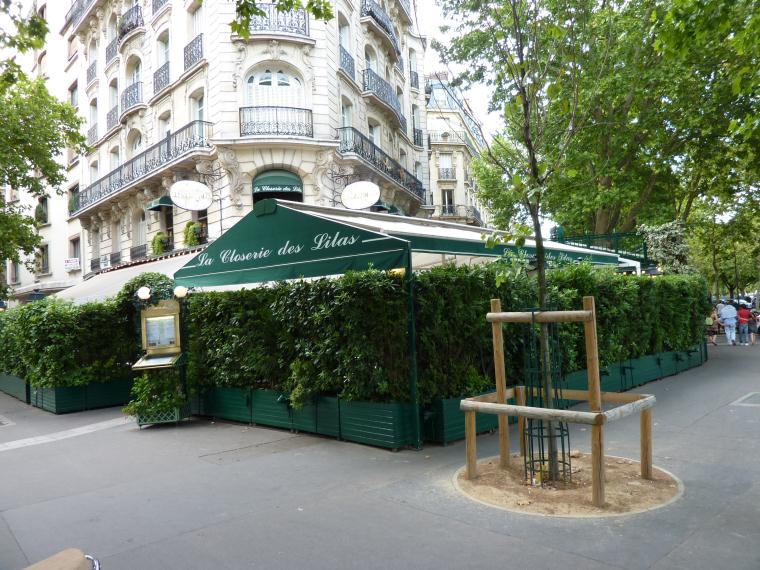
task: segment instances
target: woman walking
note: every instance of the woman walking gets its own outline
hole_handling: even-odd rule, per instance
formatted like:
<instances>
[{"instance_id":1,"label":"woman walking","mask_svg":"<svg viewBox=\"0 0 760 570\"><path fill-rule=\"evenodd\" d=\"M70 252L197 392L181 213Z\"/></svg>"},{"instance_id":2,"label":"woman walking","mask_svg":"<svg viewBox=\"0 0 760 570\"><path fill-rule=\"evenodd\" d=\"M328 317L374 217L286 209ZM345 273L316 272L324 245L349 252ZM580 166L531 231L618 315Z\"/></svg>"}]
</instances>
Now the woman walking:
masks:
<instances>
[{"instance_id":1,"label":"woman walking","mask_svg":"<svg viewBox=\"0 0 760 570\"><path fill-rule=\"evenodd\" d=\"M737 312L736 308L731 304L726 304L720 311L720 323L724 326L727 344L736 346L736 334Z\"/></svg>"},{"instance_id":2,"label":"woman walking","mask_svg":"<svg viewBox=\"0 0 760 570\"><path fill-rule=\"evenodd\" d=\"M713 308L713 310L710 316L706 318L705 324L706 324L708 340L712 345L717 346L716 338L718 334L718 318L719 320L717 308Z\"/></svg>"},{"instance_id":3,"label":"woman walking","mask_svg":"<svg viewBox=\"0 0 760 570\"><path fill-rule=\"evenodd\" d=\"M739 332L739 341L742 346L749 346L749 322L754 319L752 314L745 301L740 301L740 307L737 313Z\"/></svg>"}]
</instances>

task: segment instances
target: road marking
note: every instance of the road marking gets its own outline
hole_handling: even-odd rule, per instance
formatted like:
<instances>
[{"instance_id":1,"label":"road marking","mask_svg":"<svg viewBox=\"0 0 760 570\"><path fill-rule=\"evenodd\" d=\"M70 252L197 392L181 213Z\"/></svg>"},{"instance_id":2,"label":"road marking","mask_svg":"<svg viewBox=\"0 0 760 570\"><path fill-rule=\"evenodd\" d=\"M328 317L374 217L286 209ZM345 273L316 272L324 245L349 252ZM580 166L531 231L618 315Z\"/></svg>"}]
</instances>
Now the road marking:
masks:
<instances>
[{"instance_id":1,"label":"road marking","mask_svg":"<svg viewBox=\"0 0 760 570\"><path fill-rule=\"evenodd\" d=\"M0 444L0 452L8 451L21 448L53 442L83 435L126 424L130 418L117 418L115 419L91 424L71 429L34 437L17 440Z\"/></svg>"}]
</instances>

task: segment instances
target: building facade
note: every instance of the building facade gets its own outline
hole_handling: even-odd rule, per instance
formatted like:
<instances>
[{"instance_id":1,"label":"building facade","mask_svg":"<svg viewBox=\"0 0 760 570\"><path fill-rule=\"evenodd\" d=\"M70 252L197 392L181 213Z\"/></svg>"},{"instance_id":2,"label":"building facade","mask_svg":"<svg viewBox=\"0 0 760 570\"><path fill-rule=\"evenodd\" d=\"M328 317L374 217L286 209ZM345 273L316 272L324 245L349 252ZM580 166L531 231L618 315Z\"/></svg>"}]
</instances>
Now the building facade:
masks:
<instances>
[{"instance_id":1,"label":"building facade","mask_svg":"<svg viewBox=\"0 0 760 570\"><path fill-rule=\"evenodd\" d=\"M428 95L426 114L429 142L429 204L433 206L432 218L487 227L490 221L487 210L482 207L477 197L477 185L472 173L471 162L486 148L480 127L467 101L458 89L450 85L448 73L435 73L426 77L426 91Z\"/></svg>"},{"instance_id":2,"label":"building facade","mask_svg":"<svg viewBox=\"0 0 760 570\"><path fill-rule=\"evenodd\" d=\"M304 10L278 12L272 4L259 4L266 14L253 20L248 39L232 34L229 24L236 14L233 0L76 0L72 3L38 0L36 9L44 13L51 30L45 49L35 54L35 72L46 77L52 93L78 107L91 151L80 156L70 152L64 158L69 180L62 196L51 191L46 207L50 222L40 230L45 242L39 256L47 270L25 275L23 268L6 268L20 297L37 289L45 293L57 291L95 273L197 248L221 235L247 213L258 200L271 197L339 207L342 188L355 180L371 180L381 188L380 200L372 209L412 216L430 216L442 182L429 176L431 164L439 170L438 147L428 156L428 128L426 124L431 108L426 98L422 61L426 43L417 31L414 5L407 0L336 0L331 22L317 21ZM180 180L198 180L212 189L213 201L205 211L190 211L175 206L168 195L171 185ZM461 166L461 184L466 184L464 160ZM448 215L448 210L437 207L438 215Z\"/></svg>"}]
</instances>

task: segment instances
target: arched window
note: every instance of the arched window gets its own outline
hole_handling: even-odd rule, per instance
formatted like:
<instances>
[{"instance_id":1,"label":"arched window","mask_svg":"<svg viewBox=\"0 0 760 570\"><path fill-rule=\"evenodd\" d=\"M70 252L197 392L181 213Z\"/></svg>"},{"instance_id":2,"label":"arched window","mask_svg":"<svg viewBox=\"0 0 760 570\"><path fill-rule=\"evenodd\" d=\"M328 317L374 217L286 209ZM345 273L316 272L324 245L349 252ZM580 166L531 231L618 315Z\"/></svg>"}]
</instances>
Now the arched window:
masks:
<instances>
[{"instance_id":1,"label":"arched window","mask_svg":"<svg viewBox=\"0 0 760 570\"><path fill-rule=\"evenodd\" d=\"M365 62L366 68L371 70L377 73L377 58L374 51L371 47L367 46L365 49Z\"/></svg>"},{"instance_id":2,"label":"arched window","mask_svg":"<svg viewBox=\"0 0 760 570\"><path fill-rule=\"evenodd\" d=\"M129 61L126 69L127 81L129 85L141 82L141 62L139 58L134 58Z\"/></svg>"},{"instance_id":3,"label":"arched window","mask_svg":"<svg viewBox=\"0 0 760 570\"><path fill-rule=\"evenodd\" d=\"M279 106L304 108L304 91L301 79L281 69L272 68L257 72L249 76L246 83L246 101L249 106Z\"/></svg>"},{"instance_id":4,"label":"arched window","mask_svg":"<svg viewBox=\"0 0 760 570\"><path fill-rule=\"evenodd\" d=\"M170 52L169 33L166 29L159 37L157 41L157 63L158 67L162 66L169 61Z\"/></svg>"},{"instance_id":5,"label":"arched window","mask_svg":"<svg viewBox=\"0 0 760 570\"><path fill-rule=\"evenodd\" d=\"M128 148L130 152L130 157L133 157L137 155L142 147L142 136L139 130L133 129L129 134L127 138L127 142Z\"/></svg>"}]
</instances>

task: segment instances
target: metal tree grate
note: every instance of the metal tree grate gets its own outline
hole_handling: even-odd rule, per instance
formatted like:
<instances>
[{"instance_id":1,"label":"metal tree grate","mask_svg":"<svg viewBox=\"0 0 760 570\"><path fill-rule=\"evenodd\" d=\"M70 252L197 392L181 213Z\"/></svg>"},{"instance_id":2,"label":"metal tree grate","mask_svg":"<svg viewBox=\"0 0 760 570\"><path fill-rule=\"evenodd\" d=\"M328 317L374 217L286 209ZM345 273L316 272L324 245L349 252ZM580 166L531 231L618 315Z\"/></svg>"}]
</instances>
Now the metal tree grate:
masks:
<instances>
[{"instance_id":1,"label":"metal tree grate","mask_svg":"<svg viewBox=\"0 0 760 570\"><path fill-rule=\"evenodd\" d=\"M562 408L562 386L564 382L561 366L561 356L558 325L554 323L539 325L535 323L524 326L524 370L526 390L526 404L533 407L550 408ZM569 430L566 422L526 419L524 431L525 449L524 466L526 479L530 484L544 486L548 483L561 481L568 484L571 478L571 468ZM549 370L545 374L541 356L541 336L543 332L548 338L548 356L546 360ZM537 308L529 311L535 313Z\"/></svg>"}]
</instances>

